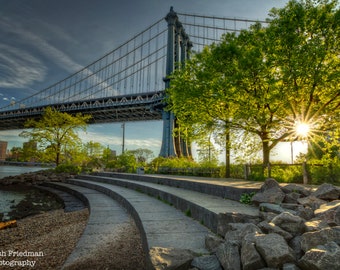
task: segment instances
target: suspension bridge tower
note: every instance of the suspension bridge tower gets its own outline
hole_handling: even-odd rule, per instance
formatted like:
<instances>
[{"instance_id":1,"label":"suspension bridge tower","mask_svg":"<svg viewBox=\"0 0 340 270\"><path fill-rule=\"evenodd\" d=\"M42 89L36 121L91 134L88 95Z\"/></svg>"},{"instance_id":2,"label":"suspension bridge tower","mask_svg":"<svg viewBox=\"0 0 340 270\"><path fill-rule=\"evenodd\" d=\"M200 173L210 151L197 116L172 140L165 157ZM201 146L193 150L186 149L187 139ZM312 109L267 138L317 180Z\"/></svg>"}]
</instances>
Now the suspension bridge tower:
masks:
<instances>
[{"instance_id":1,"label":"suspension bridge tower","mask_svg":"<svg viewBox=\"0 0 340 270\"><path fill-rule=\"evenodd\" d=\"M168 24L168 38L167 49L166 72L166 76L164 79L166 89L170 88L170 81L169 76L175 69L180 67L179 63L184 64L189 55L192 45L187 34L172 7L171 7L169 12L165 18ZM162 114L163 124L163 136L160 156L166 157L177 156L191 156L191 152L190 143L186 139L181 136L175 115L171 112L163 110Z\"/></svg>"}]
</instances>

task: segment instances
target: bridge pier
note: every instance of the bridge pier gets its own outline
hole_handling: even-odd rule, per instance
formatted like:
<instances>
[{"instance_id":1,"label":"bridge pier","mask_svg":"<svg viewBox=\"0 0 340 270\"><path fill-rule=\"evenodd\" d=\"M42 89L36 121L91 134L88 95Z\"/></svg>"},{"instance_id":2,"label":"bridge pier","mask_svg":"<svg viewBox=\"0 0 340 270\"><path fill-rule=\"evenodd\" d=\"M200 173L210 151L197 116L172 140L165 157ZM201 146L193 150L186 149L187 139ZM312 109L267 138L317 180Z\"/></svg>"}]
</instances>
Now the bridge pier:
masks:
<instances>
[{"instance_id":1,"label":"bridge pier","mask_svg":"<svg viewBox=\"0 0 340 270\"><path fill-rule=\"evenodd\" d=\"M189 38L184 29L172 7L171 7L169 12L165 18L168 24L168 42L167 51L166 74L166 78L164 78L165 85L165 89L170 88L170 81L169 76L175 69L181 67L176 63L180 63L184 64L185 60L189 58L189 54L192 44L189 40ZM162 115L163 121L163 134L162 145L160 153L160 156L166 157L185 156L191 156L191 150L186 141L181 137L175 115L171 112L163 111ZM175 128L177 129L176 133L174 132Z\"/></svg>"}]
</instances>

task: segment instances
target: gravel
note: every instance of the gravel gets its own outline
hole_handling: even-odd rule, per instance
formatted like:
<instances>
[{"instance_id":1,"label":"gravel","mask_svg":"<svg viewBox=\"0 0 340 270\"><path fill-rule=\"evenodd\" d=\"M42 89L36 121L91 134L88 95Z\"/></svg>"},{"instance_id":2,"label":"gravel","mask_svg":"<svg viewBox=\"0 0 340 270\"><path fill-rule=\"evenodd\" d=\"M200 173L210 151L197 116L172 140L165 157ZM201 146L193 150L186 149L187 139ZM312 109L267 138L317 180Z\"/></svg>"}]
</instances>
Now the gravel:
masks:
<instances>
[{"instance_id":1,"label":"gravel","mask_svg":"<svg viewBox=\"0 0 340 270\"><path fill-rule=\"evenodd\" d=\"M55 210L28 217L17 221L17 227L3 230L0 231L0 269L36 269L53 270L60 269L75 247L85 228L88 219L89 213L87 209L66 213L62 210ZM120 270L145 269L145 255L142 248L140 234L132 218L129 223L120 231L119 237L109 244L104 246L97 252L89 254L80 259L73 265L67 268L67 270L86 269L101 269ZM27 263L26 267L18 266L9 266L8 263Z\"/></svg>"}]
</instances>

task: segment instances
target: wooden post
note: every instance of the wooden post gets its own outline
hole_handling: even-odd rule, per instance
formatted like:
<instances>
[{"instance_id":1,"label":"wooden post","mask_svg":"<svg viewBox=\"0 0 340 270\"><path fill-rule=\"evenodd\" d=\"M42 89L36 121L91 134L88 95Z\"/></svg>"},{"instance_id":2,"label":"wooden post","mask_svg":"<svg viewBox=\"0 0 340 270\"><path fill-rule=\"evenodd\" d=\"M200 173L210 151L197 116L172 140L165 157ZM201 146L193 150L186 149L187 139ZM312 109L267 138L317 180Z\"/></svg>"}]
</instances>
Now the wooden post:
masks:
<instances>
[{"instance_id":1,"label":"wooden post","mask_svg":"<svg viewBox=\"0 0 340 270\"><path fill-rule=\"evenodd\" d=\"M307 166L306 162L303 162L302 164L303 180L303 184L306 185L308 184L308 175Z\"/></svg>"}]
</instances>

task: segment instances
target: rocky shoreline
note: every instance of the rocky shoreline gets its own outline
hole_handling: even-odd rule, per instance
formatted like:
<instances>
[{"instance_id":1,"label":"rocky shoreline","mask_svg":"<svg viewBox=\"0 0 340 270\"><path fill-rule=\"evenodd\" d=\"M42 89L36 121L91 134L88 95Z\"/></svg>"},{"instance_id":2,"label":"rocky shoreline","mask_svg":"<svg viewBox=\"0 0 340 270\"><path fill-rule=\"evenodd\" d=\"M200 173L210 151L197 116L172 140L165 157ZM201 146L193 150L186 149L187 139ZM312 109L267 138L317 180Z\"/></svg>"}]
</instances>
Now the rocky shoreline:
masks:
<instances>
[{"instance_id":1,"label":"rocky shoreline","mask_svg":"<svg viewBox=\"0 0 340 270\"><path fill-rule=\"evenodd\" d=\"M222 238L212 235L206 236L206 248L211 252L210 256L190 257L192 269L217 269L250 270L261 269L308 270L340 269L340 188L329 184L320 185L315 191L301 185L290 184L282 187L273 179L267 179L259 192L254 195L252 202L259 207L260 215L258 220L254 220L236 213L229 217L229 222L224 223L217 229Z\"/></svg>"},{"instance_id":2,"label":"rocky shoreline","mask_svg":"<svg viewBox=\"0 0 340 270\"><path fill-rule=\"evenodd\" d=\"M20 219L48 211L60 209L64 207L63 201L56 195L45 190L41 190L35 186L44 182L54 181L55 182L61 182L73 176L69 174L57 174L49 170L44 170L36 172L32 172L19 175L6 177L0 180L0 191L19 192L25 195L24 199L16 203L14 200L12 203L11 210L5 216L4 213L0 213L0 221L11 219Z\"/></svg>"}]
</instances>

